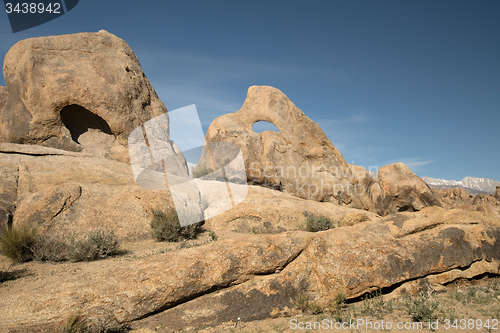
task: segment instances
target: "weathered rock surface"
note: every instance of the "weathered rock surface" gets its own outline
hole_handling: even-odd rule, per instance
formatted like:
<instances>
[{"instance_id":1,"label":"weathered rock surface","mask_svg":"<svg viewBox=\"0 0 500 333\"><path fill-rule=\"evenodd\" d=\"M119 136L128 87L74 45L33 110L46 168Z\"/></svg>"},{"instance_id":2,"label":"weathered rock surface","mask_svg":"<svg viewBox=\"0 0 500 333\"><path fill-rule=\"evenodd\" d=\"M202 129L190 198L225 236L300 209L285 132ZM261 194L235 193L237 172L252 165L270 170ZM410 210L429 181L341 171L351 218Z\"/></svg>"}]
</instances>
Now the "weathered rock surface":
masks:
<instances>
[{"instance_id":1,"label":"weathered rock surface","mask_svg":"<svg viewBox=\"0 0 500 333\"><path fill-rule=\"evenodd\" d=\"M173 207L172 199L169 190L150 190L141 188L135 184L130 165L107 159L93 157L93 156L45 147L10 144L0 144L0 180L3 184L0 188L0 208L13 216L13 223L35 222L40 226L40 230L63 235L70 233L83 234L96 229L112 229L120 239L142 239L151 237L149 223L152 211L156 209L166 210ZM197 214L203 215L201 209Z\"/></svg>"},{"instance_id":2,"label":"weathered rock surface","mask_svg":"<svg viewBox=\"0 0 500 333\"><path fill-rule=\"evenodd\" d=\"M273 188L298 197L318 201L334 202L340 205L356 208L366 208L360 198L365 197L369 201L362 186L353 175L341 154L333 145L318 125L310 119L299 109L278 89L266 86L251 86L243 106L239 111L222 116L214 120L210 126L205 137L207 142L227 142L236 143L242 150L248 181L252 184ZM252 131L252 125L259 121L267 121L272 123L279 129L279 133L272 131L265 131L259 134ZM197 168L211 168L211 161L208 150L204 149L202 158ZM212 162L217 166L225 162L216 160Z\"/></svg>"},{"instance_id":3,"label":"weathered rock surface","mask_svg":"<svg viewBox=\"0 0 500 333\"><path fill-rule=\"evenodd\" d=\"M500 186L496 186L496 190L495 195L494 195L497 201L500 201Z\"/></svg>"},{"instance_id":4,"label":"weathered rock surface","mask_svg":"<svg viewBox=\"0 0 500 333\"><path fill-rule=\"evenodd\" d=\"M101 29L99 33L82 33L67 35L34 38L23 40L14 45L6 55L3 69L7 87L0 87L0 141L17 143L36 144L68 150L90 152L97 156L106 156L128 163L127 139L132 130L148 120L167 111L144 74L137 58L128 45L121 39Z\"/></svg>"},{"instance_id":5,"label":"weathered rock surface","mask_svg":"<svg viewBox=\"0 0 500 333\"><path fill-rule=\"evenodd\" d=\"M370 221L370 217L368 217L366 213L357 212L353 212L348 214L344 217L341 219L340 224L341 227L347 226L351 226L356 224L368 221Z\"/></svg>"},{"instance_id":6,"label":"weathered rock surface","mask_svg":"<svg viewBox=\"0 0 500 333\"><path fill-rule=\"evenodd\" d=\"M0 110L2 109L5 104L7 100L8 92L6 87L0 85Z\"/></svg>"},{"instance_id":7,"label":"weathered rock surface","mask_svg":"<svg viewBox=\"0 0 500 333\"><path fill-rule=\"evenodd\" d=\"M327 217L334 221L336 226L347 218L344 225L350 221L359 210L347 207L343 207L329 202L319 202L301 199L291 195L267 188L249 185L248 190L248 195L242 202L232 209L205 221L205 227L212 230L231 231L243 233L274 233L288 231L299 230L300 225L307 219L303 214L305 212L311 212L318 216L322 215ZM356 221L361 222L372 220L378 220L379 218L375 213L367 212L362 212ZM213 203L216 207L219 203L216 199ZM208 206L205 212L210 210L212 206ZM217 192L213 192L214 196L219 197Z\"/></svg>"},{"instance_id":8,"label":"weathered rock surface","mask_svg":"<svg viewBox=\"0 0 500 333\"><path fill-rule=\"evenodd\" d=\"M18 170L20 159L18 156L8 155L3 155L0 164L0 229L11 223L15 209L15 203L17 199L17 192Z\"/></svg>"},{"instance_id":9,"label":"weathered rock surface","mask_svg":"<svg viewBox=\"0 0 500 333\"><path fill-rule=\"evenodd\" d=\"M444 284L460 277L472 277L487 273L498 274L500 262L500 232L498 219L492 219L484 223L454 219L461 216L438 208L428 208L418 213L400 213L387 217L382 221L371 221L315 234L297 231L273 235L247 235L198 247L169 252L127 262L118 258L101 262L90 263L92 274L76 272L61 276L58 281L46 282L42 276L34 282L31 290L17 290L13 282L8 291L0 288L0 319L4 328L21 327L33 331L48 323L60 323L71 313L79 312L93 318L109 313L120 321L133 321L134 327L155 327L159 322L173 330L212 325L231 320L247 321L293 313L296 297L303 293L324 306L341 291L351 299L380 288L389 287L424 278L428 283ZM467 212L477 221L484 219L480 213Z\"/></svg>"},{"instance_id":10,"label":"weathered rock surface","mask_svg":"<svg viewBox=\"0 0 500 333\"><path fill-rule=\"evenodd\" d=\"M377 182L372 185L369 190L374 204L378 213L383 216L397 212L408 211L418 211L429 206L440 206L441 202L429 186L406 166L402 163L396 163L382 167L378 171Z\"/></svg>"},{"instance_id":11,"label":"weathered rock surface","mask_svg":"<svg viewBox=\"0 0 500 333\"><path fill-rule=\"evenodd\" d=\"M24 200L21 203L16 210L16 218L14 222L17 224L33 224L37 226L39 231L47 231L51 226L54 218L69 208L74 202L80 198L82 190L81 186L78 184L64 184L62 185L51 186L30 195Z\"/></svg>"}]
</instances>

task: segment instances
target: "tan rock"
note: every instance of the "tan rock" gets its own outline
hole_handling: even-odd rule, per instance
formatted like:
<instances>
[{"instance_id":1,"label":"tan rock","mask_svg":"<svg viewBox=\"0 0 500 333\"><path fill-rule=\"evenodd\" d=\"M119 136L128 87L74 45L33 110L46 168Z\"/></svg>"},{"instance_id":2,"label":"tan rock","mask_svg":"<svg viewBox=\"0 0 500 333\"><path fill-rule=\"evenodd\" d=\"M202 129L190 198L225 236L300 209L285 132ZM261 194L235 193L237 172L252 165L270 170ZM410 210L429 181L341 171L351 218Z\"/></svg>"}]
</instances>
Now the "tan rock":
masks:
<instances>
[{"instance_id":1,"label":"tan rock","mask_svg":"<svg viewBox=\"0 0 500 333\"><path fill-rule=\"evenodd\" d=\"M117 37L101 29L99 33L83 33L68 35L32 38L20 41L12 47L5 57L4 68L4 75L7 86L0 89L0 112L0 141L19 143L39 144L68 150L89 152L99 156L107 156L128 163L127 139L132 130L148 120L167 111L142 71L138 59L127 44Z\"/></svg>"},{"instance_id":2,"label":"tan rock","mask_svg":"<svg viewBox=\"0 0 500 333\"><path fill-rule=\"evenodd\" d=\"M248 195L242 202L232 209L205 221L205 228L218 231L233 231L243 233L274 233L295 230L299 230L300 225L305 221L306 217L302 214L305 212L311 212L318 216L324 216L335 222L335 228L338 222L346 218L349 220L358 221L377 220L380 218L374 213L369 212L357 213L361 211L352 208L339 206L335 204L327 202L320 202L302 199L282 192L258 186L248 186ZM204 212L210 211L212 205L217 206L222 204L216 200L209 200L211 205ZM217 192L213 192L214 197L220 197Z\"/></svg>"},{"instance_id":3,"label":"tan rock","mask_svg":"<svg viewBox=\"0 0 500 333\"><path fill-rule=\"evenodd\" d=\"M497 201L500 201L500 186L496 186L496 188L495 197Z\"/></svg>"},{"instance_id":4,"label":"tan rock","mask_svg":"<svg viewBox=\"0 0 500 333\"><path fill-rule=\"evenodd\" d=\"M430 187L421 179L410 170L407 166L402 163L397 163L382 167L378 170L377 183L370 188L371 196L373 202L379 214L383 216L397 212L408 211L418 211L426 207L436 205L440 207L441 203Z\"/></svg>"},{"instance_id":5,"label":"tan rock","mask_svg":"<svg viewBox=\"0 0 500 333\"><path fill-rule=\"evenodd\" d=\"M278 89L266 86L251 86L243 106L238 112L225 115L214 120L207 131L206 142L229 142L236 143L242 151L249 182L253 185L260 185L279 190L298 197L318 201L334 202L340 205L356 208L365 208L360 197L366 196L366 191L353 176L340 152L336 149L318 125L310 119L299 109ZM252 125L259 121L267 121L272 123L279 129L279 133L272 131L265 131L259 134L252 131ZM210 168L213 161L215 167L225 162L211 159L206 148L197 169Z\"/></svg>"},{"instance_id":6,"label":"tan rock","mask_svg":"<svg viewBox=\"0 0 500 333\"><path fill-rule=\"evenodd\" d=\"M17 188L18 172L20 157L11 155L3 155L0 164L0 229L12 223L13 216L15 209L15 203L17 199Z\"/></svg>"},{"instance_id":7,"label":"tan rock","mask_svg":"<svg viewBox=\"0 0 500 333\"><path fill-rule=\"evenodd\" d=\"M468 193L462 188L456 188L437 190L435 192L439 198L445 205L454 206L468 203L471 204L473 200L474 195Z\"/></svg>"},{"instance_id":8,"label":"tan rock","mask_svg":"<svg viewBox=\"0 0 500 333\"><path fill-rule=\"evenodd\" d=\"M312 300L324 306L341 291L351 299L380 288L395 286L426 277L433 283L447 283L457 278L499 273L500 257L499 253L500 229L483 223L443 224L429 226L434 222L432 215L420 220L429 227L414 229L412 217L428 214L440 214L444 211L433 207L418 213L399 213L394 216L406 216L397 220L371 221L318 233L288 232L275 235L247 235L202 246L168 252L130 261L120 258L87 264L88 271L66 273L55 280L41 276L33 282L29 290L17 288L14 282L7 288L0 288L0 321L5 329L61 322L69 313L80 312L92 319L108 314L122 322L131 320L135 329L154 329L160 322L170 330L203 327L233 320L248 321L293 313L297 297L305 292Z\"/></svg>"},{"instance_id":9,"label":"tan rock","mask_svg":"<svg viewBox=\"0 0 500 333\"><path fill-rule=\"evenodd\" d=\"M351 226L360 223L365 222L370 220L370 219L365 213L357 212L353 212L355 213L350 213L345 216L340 222L340 226L342 227L347 226Z\"/></svg>"},{"instance_id":10,"label":"tan rock","mask_svg":"<svg viewBox=\"0 0 500 333\"><path fill-rule=\"evenodd\" d=\"M120 239L129 240L150 238L150 226L151 212L156 209L167 210L173 208L172 198L169 190L155 190L143 189L135 184L130 165L107 159L45 147L10 144L0 144L0 151L9 149L9 153L0 153L0 168L9 168L4 183L12 184L9 196L10 208L17 202L18 210L11 210L15 224L27 221L36 221L41 228L55 234L65 235L69 233L84 234L97 229L112 229ZM203 213L200 208L196 213L203 219ZM8 187L2 187L0 191L7 191ZM4 162L12 159L10 166Z\"/></svg>"},{"instance_id":11,"label":"tan rock","mask_svg":"<svg viewBox=\"0 0 500 333\"><path fill-rule=\"evenodd\" d=\"M79 184L62 184L64 185L51 186L44 189L29 196L24 200L20 204L16 210L15 219L14 224L33 224L42 232L47 230L52 226L52 222L55 217L69 208L74 202L80 198L82 189Z\"/></svg>"},{"instance_id":12,"label":"tan rock","mask_svg":"<svg viewBox=\"0 0 500 333\"><path fill-rule=\"evenodd\" d=\"M7 88L5 86L1 86L0 84L0 111L6 103L8 94Z\"/></svg>"}]
</instances>

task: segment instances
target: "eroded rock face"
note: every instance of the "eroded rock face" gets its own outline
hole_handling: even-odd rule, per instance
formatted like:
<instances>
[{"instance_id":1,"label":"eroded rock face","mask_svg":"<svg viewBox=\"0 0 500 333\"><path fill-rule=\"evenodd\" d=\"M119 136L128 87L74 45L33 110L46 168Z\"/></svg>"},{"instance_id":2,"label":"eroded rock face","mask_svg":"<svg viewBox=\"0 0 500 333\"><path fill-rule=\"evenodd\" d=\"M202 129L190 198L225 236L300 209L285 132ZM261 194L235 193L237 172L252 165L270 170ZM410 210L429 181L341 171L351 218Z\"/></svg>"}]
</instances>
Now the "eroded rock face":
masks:
<instances>
[{"instance_id":1,"label":"eroded rock face","mask_svg":"<svg viewBox=\"0 0 500 333\"><path fill-rule=\"evenodd\" d=\"M494 195L497 201L500 201L500 186L496 186L496 190L495 195Z\"/></svg>"},{"instance_id":2,"label":"eroded rock face","mask_svg":"<svg viewBox=\"0 0 500 333\"><path fill-rule=\"evenodd\" d=\"M19 156L6 155L2 157L0 165L0 230L8 225L12 223L15 207L15 203L17 199L17 195L18 169L20 160Z\"/></svg>"},{"instance_id":3,"label":"eroded rock face","mask_svg":"<svg viewBox=\"0 0 500 333\"><path fill-rule=\"evenodd\" d=\"M151 190L141 188L135 184L130 165L103 158L97 158L89 154L77 153L34 145L21 145L0 143L0 203L0 209L9 212L14 225L27 222L36 223L40 231L63 236L69 233L83 235L92 230L101 229L113 230L118 237L123 240L149 239L151 230L150 226L151 212L156 209L167 210L173 208L172 198L169 190ZM197 213L202 220L203 213L200 209Z\"/></svg>"},{"instance_id":4,"label":"eroded rock face","mask_svg":"<svg viewBox=\"0 0 500 333\"><path fill-rule=\"evenodd\" d=\"M206 136L206 142L235 142L242 150L248 180L250 184L267 186L304 199L332 202L355 208L366 208L364 202L369 202L366 191L353 175L341 154L333 145L318 125L310 119L299 109L278 89L266 86L251 86L248 91L247 97L242 108L235 113L228 114L215 119L208 129ZM252 125L259 121L266 121L272 123L279 129L279 133L272 131L265 131L259 134L252 131ZM196 168L211 168L209 152L205 148L201 161ZM216 164L224 161L212 161Z\"/></svg>"},{"instance_id":5,"label":"eroded rock face","mask_svg":"<svg viewBox=\"0 0 500 333\"><path fill-rule=\"evenodd\" d=\"M121 39L101 29L99 33L82 33L67 35L34 38L23 40L14 45L6 55L3 69L7 87L0 87L0 141L16 143L37 144L68 150L90 152L97 156L105 156L128 163L127 139L132 130L146 121L167 111L144 74L137 58L128 45Z\"/></svg>"},{"instance_id":6,"label":"eroded rock face","mask_svg":"<svg viewBox=\"0 0 500 333\"><path fill-rule=\"evenodd\" d=\"M429 186L406 166L402 162L381 167L378 171L377 181L370 188L371 198L375 206L378 213L383 216L397 212L408 211L419 211L424 208L430 206L440 206L441 204L438 198Z\"/></svg>"}]
</instances>

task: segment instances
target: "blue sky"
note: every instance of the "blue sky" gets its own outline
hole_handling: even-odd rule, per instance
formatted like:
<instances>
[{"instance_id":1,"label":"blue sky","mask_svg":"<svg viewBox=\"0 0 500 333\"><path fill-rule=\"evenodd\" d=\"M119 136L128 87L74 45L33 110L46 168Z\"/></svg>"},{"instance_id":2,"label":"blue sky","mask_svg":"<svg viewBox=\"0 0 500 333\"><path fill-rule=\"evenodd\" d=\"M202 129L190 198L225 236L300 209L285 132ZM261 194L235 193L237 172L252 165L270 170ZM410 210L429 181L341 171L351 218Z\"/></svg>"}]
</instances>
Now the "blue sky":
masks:
<instances>
[{"instance_id":1,"label":"blue sky","mask_svg":"<svg viewBox=\"0 0 500 333\"><path fill-rule=\"evenodd\" d=\"M96 32L103 28L125 40L137 55L145 72L158 94L169 110L196 103L205 132L213 118L240 109L250 85L269 85L280 89L309 117L318 123L349 164L378 167L400 161L405 163L420 176L459 180L466 176L484 177L500 181L500 156L498 146L500 132L500 1L250 1L181 1L81 0L75 8L61 17L45 24L19 33L12 34L6 13L0 13L0 54L3 58L11 46L23 38L81 32Z\"/></svg>"}]
</instances>

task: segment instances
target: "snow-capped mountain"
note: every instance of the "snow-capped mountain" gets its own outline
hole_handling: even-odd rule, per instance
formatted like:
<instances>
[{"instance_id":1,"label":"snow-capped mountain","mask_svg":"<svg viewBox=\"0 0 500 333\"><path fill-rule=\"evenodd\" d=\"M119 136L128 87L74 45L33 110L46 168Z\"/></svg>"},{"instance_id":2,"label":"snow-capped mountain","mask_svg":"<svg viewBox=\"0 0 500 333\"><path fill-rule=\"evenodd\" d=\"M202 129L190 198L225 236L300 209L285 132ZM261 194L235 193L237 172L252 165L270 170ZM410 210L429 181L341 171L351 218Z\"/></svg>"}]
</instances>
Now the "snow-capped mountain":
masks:
<instances>
[{"instance_id":1,"label":"snow-capped mountain","mask_svg":"<svg viewBox=\"0 0 500 333\"><path fill-rule=\"evenodd\" d=\"M489 193L494 194L496 190L496 185L500 186L500 182L489 179L484 178L470 177L466 177L459 181L453 180L449 180L437 179L429 177L422 177L422 179L430 186L438 189L458 187L464 188L468 192L473 194L482 193Z\"/></svg>"}]
</instances>

